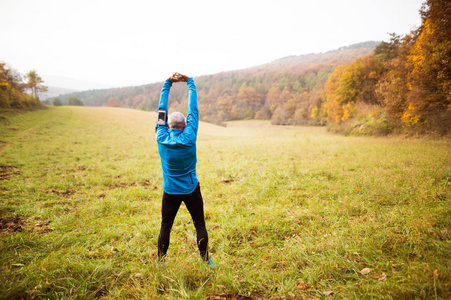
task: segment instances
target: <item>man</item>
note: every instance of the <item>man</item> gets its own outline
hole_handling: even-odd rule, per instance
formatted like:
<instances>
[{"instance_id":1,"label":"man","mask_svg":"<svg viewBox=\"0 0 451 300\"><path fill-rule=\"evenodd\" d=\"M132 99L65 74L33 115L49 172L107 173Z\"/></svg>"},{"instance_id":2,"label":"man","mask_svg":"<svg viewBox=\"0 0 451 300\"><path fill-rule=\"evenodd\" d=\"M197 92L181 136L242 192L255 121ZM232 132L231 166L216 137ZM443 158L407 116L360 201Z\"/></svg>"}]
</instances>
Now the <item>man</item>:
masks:
<instances>
[{"instance_id":1,"label":"man","mask_svg":"<svg viewBox=\"0 0 451 300\"><path fill-rule=\"evenodd\" d=\"M156 138L162 166L163 178L162 219L160 232L158 240L158 257L160 261L164 260L169 246L170 233L176 214L183 200L193 220L197 235L197 244L202 258L211 266L215 266L208 254L208 236L205 224L203 206L203 201L196 172L197 155L196 150L196 143L199 119L196 87L193 78L175 72L170 78L165 81L161 93L158 110L168 111L168 96L173 83L180 82L186 82L189 90L189 96L188 111L186 121L184 115L178 112L172 113L168 118L167 125L156 125Z\"/></svg>"}]
</instances>

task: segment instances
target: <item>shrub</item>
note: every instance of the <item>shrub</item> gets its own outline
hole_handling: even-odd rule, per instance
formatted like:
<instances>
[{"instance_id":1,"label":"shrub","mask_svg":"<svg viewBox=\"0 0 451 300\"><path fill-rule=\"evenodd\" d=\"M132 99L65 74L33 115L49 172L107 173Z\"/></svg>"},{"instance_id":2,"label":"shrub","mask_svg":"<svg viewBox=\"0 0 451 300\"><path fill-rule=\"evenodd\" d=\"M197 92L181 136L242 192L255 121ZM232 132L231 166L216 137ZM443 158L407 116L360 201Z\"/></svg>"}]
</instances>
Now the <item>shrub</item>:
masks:
<instances>
[{"instance_id":1,"label":"shrub","mask_svg":"<svg viewBox=\"0 0 451 300\"><path fill-rule=\"evenodd\" d=\"M53 101L53 105L56 106L62 106L62 102L58 99L60 98L55 98Z\"/></svg>"}]
</instances>

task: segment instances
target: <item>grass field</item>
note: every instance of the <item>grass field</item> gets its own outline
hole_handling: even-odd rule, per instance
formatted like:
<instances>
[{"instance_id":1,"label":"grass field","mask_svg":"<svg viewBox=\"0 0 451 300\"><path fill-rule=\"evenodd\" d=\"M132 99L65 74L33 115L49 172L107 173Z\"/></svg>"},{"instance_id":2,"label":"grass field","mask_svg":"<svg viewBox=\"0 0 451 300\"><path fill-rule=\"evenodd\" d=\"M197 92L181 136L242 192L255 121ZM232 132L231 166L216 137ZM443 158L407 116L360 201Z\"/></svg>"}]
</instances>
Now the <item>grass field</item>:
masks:
<instances>
[{"instance_id":1,"label":"grass field","mask_svg":"<svg viewBox=\"0 0 451 300\"><path fill-rule=\"evenodd\" d=\"M218 267L210 268L201 262L195 243L195 230L186 208L182 205L173 228L166 266L155 267L162 190L161 168L154 135L155 113L114 108L61 107L15 115L3 113L0 119L0 218L0 299L7 299L269 299L447 299L451 298L451 141L427 139L345 137L327 133L325 128L272 126L264 121L229 122L225 128L201 122L198 138L198 175L202 189L211 255Z\"/></svg>"}]
</instances>

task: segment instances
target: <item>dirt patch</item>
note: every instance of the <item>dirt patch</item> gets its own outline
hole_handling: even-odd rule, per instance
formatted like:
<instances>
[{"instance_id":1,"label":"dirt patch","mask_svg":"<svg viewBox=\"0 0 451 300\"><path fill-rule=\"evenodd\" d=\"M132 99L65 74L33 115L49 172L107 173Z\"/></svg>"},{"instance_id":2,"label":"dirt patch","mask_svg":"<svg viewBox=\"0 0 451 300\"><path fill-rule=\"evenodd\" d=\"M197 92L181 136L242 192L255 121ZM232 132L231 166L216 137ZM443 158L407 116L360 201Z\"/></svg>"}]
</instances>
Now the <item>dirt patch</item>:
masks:
<instances>
[{"instance_id":1,"label":"dirt patch","mask_svg":"<svg viewBox=\"0 0 451 300\"><path fill-rule=\"evenodd\" d=\"M234 182L234 179L224 179L226 180L221 180L222 183L227 183L225 184L230 183Z\"/></svg>"},{"instance_id":2,"label":"dirt patch","mask_svg":"<svg viewBox=\"0 0 451 300\"><path fill-rule=\"evenodd\" d=\"M30 231L32 231L36 233L41 234L47 233L53 231L54 229L50 227L50 225L51 221L46 220L41 216L34 216L27 219L27 225L25 226L25 230Z\"/></svg>"},{"instance_id":3,"label":"dirt patch","mask_svg":"<svg viewBox=\"0 0 451 300\"><path fill-rule=\"evenodd\" d=\"M118 188L122 188L134 186L152 186L152 184L150 180L147 179L142 181L137 182L133 181L134 182L122 182L111 184L109 186L110 189ZM154 191L155 190L158 189L157 186L153 186Z\"/></svg>"},{"instance_id":4,"label":"dirt patch","mask_svg":"<svg viewBox=\"0 0 451 300\"><path fill-rule=\"evenodd\" d=\"M259 300L268 299L268 297L263 297L259 295L253 295L251 294L250 296L238 295L216 295L208 296L207 295L206 300ZM276 300L294 300L301 299L308 300L306 299L312 300L318 298L303 297L290 293L288 295L274 298L270 298Z\"/></svg>"},{"instance_id":5,"label":"dirt patch","mask_svg":"<svg viewBox=\"0 0 451 300\"><path fill-rule=\"evenodd\" d=\"M52 189L47 191L48 194L52 193L57 195L62 196L66 198L69 198L73 193L74 195L75 191L74 189L68 189L63 191Z\"/></svg>"},{"instance_id":6,"label":"dirt patch","mask_svg":"<svg viewBox=\"0 0 451 300\"><path fill-rule=\"evenodd\" d=\"M256 300L265 299L257 296L251 296L233 295L214 295L212 296L208 296L207 295L206 300Z\"/></svg>"},{"instance_id":7,"label":"dirt patch","mask_svg":"<svg viewBox=\"0 0 451 300\"><path fill-rule=\"evenodd\" d=\"M45 221L41 221L36 223L33 225L33 230L34 232L42 234L53 231L53 228L50 227L50 221L46 222Z\"/></svg>"},{"instance_id":8,"label":"dirt patch","mask_svg":"<svg viewBox=\"0 0 451 300\"><path fill-rule=\"evenodd\" d=\"M151 185L151 181L147 179L145 180L144 180L138 183L141 185L144 186L150 186Z\"/></svg>"},{"instance_id":9,"label":"dirt patch","mask_svg":"<svg viewBox=\"0 0 451 300\"><path fill-rule=\"evenodd\" d=\"M6 165L0 165L0 180L4 180L8 179L11 175L20 174L20 172L18 172L14 166Z\"/></svg>"},{"instance_id":10,"label":"dirt patch","mask_svg":"<svg viewBox=\"0 0 451 300\"><path fill-rule=\"evenodd\" d=\"M22 217L16 216L12 217L0 217L0 236L5 236L14 234L18 232L27 231L32 231L41 234L47 233L53 231L54 229L50 227L50 221L43 221L41 216L31 218L24 220Z\"/></svg>"},{"instance_id":11,"label":"dirt patch","mask_svg":"<svg viewBox=\"0 0 451 300\"><path fill-rule=\"evenodd\" d=\"M14 234L14 233L23 231L23 226L22 228L23 223L23 219L19 217L15 216L17 217L4 217L0 218L0 236L9 235Z\"/></svg>"}]
</instances>

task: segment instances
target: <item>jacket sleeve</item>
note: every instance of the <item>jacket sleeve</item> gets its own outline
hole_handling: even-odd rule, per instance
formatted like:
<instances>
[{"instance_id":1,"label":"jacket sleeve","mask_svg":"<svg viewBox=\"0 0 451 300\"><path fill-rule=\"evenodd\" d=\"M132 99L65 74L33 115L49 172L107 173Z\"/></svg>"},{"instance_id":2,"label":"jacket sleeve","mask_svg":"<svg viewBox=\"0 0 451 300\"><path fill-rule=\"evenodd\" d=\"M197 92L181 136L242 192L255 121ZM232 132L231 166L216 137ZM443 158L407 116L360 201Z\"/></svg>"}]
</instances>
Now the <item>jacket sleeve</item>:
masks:
<instances>
[{"instance_id":1,"label":"jacket sleeve","mask_svg":"<svg viewBox=\"0 0 451 300\"><path fill-rule=\"evenodd\" d=\"M172 86L172 82L168 79L166 79L166 80L161 91L159 104L158 109L159 110L165 110L167 114L168 110L168 99L170 90Z\"/></svg>"},{"instance_id":2,"label":"jacket sleeve","mask_svg":"<svg viewBox=\"0 0 451 300\"><path fill-rule=\"evenodd\" d=\"M199 115L197 97L197 92L195 84L193 78L189 78L187 81L189 92L189 96L187 116L186 125L184 132L191 137L195 142L197 135L199 120Z\"/></svg>"},{"instance_id":3,"label":"jacket sleeve","mask_svg":"<svg viewBox=\"0 0 451 300\"><path fill-rule=\"evenodd\" d=\"M166 80L161 91L159 104L158 109L159 110L164 110L166 111L166 115L168 115L168 99L170 90L172 86L172 82L168 79L166 79ZM167 126L158 126L158 123L155 128L155 130L157 133L157 140L158 138L158 130L159 128L167 131Z\"/></svg>"}]
</instances>

